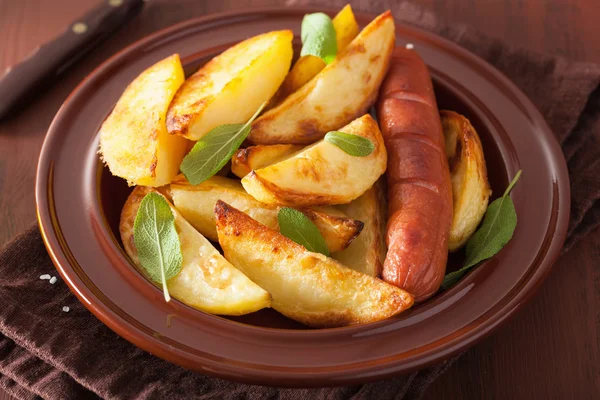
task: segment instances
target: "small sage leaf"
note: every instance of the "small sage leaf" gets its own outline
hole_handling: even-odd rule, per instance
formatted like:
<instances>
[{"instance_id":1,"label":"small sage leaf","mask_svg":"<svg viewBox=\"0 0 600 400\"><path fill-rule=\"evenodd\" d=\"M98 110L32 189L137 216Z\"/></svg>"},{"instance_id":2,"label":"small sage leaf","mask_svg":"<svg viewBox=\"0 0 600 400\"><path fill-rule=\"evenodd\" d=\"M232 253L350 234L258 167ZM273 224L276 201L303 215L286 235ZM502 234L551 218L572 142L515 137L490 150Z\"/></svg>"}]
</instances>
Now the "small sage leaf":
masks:
<instances>
[{"instance_id":1,"label":"small sage leaf","mask_svg":"<svg viewBox=\"0 0 600 400\"><path fill-rule=\"evenodd\" d=\"M181 250L179 237L175 228L173 212L164 197L157 193L148 193L143 199L138 209L134 223L134 241L140 263L152 280L162 284L165 300L170 302L170 297L167 286L167 280L172 278L180 272L183 260Z\"/></svg>"},{"instance_id":2,"label":"small sage leaf","mask_svg":"<svg viewBox=\"0 0 600 400\"><path fill-rule=\"evenodd\" d=\"M321 58L326 64L330 64L335 59L337 52L337 42L335 29L330 17L323 13L313 13L304 16L301 27L301 37L303 45L300 56L311 55Z\"/></svg>"},{"instance_id":3,"label":"small sage leaf","mask_svg":"<svg viewBox=\"0 0 600 400\"><path fill-rule=\"evenodd\" d=\"M310 219L301 212L291 208L282 207L278 213L278 220L281 234L301 245L312 252L317 252L329 256L329 251L327 246L325 240L318 229Z\"/></svg>"},{"instance_id":4,"label":"small sage leaf","mask_svg":"<svg viewBox=\"0 0 600 400\"><path fill-rule=\"evenodd\" d=\"M348 154L357 157L364 157L369 155L373 152L375 148L374 144L370 140L360 136L337 131L327 132L324 138L325 141L338 147Z\"/></svg>"},{"instance_id":5,"label":"small sage leaf","mask_svg":"<svg viewBox=\"0 0 600 400\"><path fill-rule=\"evenodd\" d=\"M515 208L509 194L521 175L520 170L513 179L502 196L491 203L487 209L481 226L468 241L466 247L466 255L465 262L462 268L445 276L441 288L446 289L454 284L470 269L482 261L491 258L496 254L509 242L513 235L517 222L517 217Z\"/></svg>"},{"instance_id":6,"label":"small sage leaf","mask_svg":"<svg viewBox=\"0 0 600 400\"><path fill-rule=\"evenodd\" d=\"M250 132L251 128L251 124L267 103L265 101L259 108L253 116L244 124L228 124L217 126L200 139L196 143L190 152L186 155L181 164L180 169L188 181L194 185L200 184L214 175L224 167L244 141Z\"/></svg>"}]
</instances>

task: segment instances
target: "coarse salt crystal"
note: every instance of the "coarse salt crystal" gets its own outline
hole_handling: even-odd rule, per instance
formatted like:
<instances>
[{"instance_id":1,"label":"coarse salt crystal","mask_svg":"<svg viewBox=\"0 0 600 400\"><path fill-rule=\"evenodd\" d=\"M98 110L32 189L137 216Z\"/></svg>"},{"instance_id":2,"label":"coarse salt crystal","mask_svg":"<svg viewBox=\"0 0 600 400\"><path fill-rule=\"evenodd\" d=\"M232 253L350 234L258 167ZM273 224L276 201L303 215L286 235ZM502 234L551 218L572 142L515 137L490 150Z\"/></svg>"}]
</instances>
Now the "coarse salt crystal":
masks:
<instances>
[{"instance_id":1,"label":"coarse salt crystal","mask_svg":"<svg viewBox=\"0 0 600 400\"><path fill-rule=\"evenodd\" d=\"M50 284L52 284L56 283L57 279L55 276L52 276L49 281Z\"/></svg>"},{"instance_id":2,"label":"coarse salt crystal","mask_svg":"<svg viewBox=\"0 0 600 400\"><path fill-rule=\"evenodd\" d=\"M62 309L63 312L69 312L70 310L71 309L67 306L64 306Z\"/></svg>"},{"instance_id":3,"label":"coarse salt crystal","mask_svg":"<svg viewBox=\"0 0 600 400\"><path fill-rule=\"evenodd\" d=\"M50 280L51 278L52 277L48 274L44 274L40 276L39 279L44 280Z\"/></svg>"},{"instance_id":4,"label":"coarse salt crystal","mask_svg":"<svg viewBox=\"0 0 600 400\"><path fill-rule=\"evenodd\" d=\"M407 43L405 47L410 50L410 49L414 49L414 45L411 43Z\"/></svg>"}]
</instances>

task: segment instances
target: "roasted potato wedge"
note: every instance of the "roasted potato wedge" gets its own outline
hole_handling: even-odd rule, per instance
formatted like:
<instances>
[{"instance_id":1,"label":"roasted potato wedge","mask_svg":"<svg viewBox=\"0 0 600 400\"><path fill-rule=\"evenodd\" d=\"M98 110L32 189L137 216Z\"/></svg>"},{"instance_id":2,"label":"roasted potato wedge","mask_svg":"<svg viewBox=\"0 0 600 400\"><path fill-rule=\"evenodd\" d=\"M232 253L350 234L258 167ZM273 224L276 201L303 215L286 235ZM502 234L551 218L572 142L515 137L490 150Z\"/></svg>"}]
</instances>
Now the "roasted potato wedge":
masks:
<instances>
[{"instance_id":1,"label":"roasted potato wedge","mask_svg":"<svg viewBox=\"0 0 600 400\"><path fill-rule=\"evenodd\" d=\"M339 131L364 137L375 143L375 150L367 157L354 157L332 144L322 140L306 148L292 157L258 170L254 170L242 179L242 183L247 192L259 201L268 204L279 204L297 207L320 205L345 204L357 198L370 188L386 170L387 155L382 136L377 123L368 113L344 127Z\"/></svg>"},{"instance_id":2,"label":"roasted potato wedge","mask_svg":"<svg viewBox=\"0 0 600 400\"><path fill-rule=\"evenodd\" d=\"M303 213L312 221L321 233L324 238L330 253L338 252L345 249L358 237L359 237L364 225L362 221L352 219L330 206L325 206L321 207L305 208L298 209Z\"/></svg>"},{"instance_id":3,"label":"roasted potato wedge","mask_svg":"<svg viewBox=\"0 0 600 400\"><path fill-rule=\"evenodd\" d=\"M211 130L221 124L244 123L254 114L262 103L269 100L280 86L289 70L293 53L292 45L293 33L288 30L270 32L250 38L228 49L213 59L185 81L175 96L168 110L167 117L167 126L169 133L183 136L192 140L198 140Z\"/></svg>"},{"instance_id":4,"label":"roasted potato wedge","mask_svg":"<svg viewBox=\"0 0 600 400\"><path fill-rule=\"evenodd\" d=\"M268 110L275 107L281 103L284 99L304 85L312 79L325 68L326 64L321 58L311 55L304 55L299 58L293 66L280 87L269 103L266 109Z\"/></svg>"},{"instance_id":5,"label":"roasted potato wedge","mask_svg":"<svg viewBox=\"0 0 600 400\"><path fill-rule=\"evenodd\" d=\"M329 131L338 129L366 112L376 99L378 90L388 68L395 41L395 28L391 12L386 12L373 20L332 63L327 66L316 76L298 90L287 97L282 103L266 112L254 122L248 139L255 144L308 144L320 139Z\"/></svg>"},{"instance_id":6,"label":"roasted potato wedge","mask_svg":"<svg viewBox=\"0 0 600 400\"><path fill-rule=\"evenodd\" d=\"M403 290L379 280L346 267L336 261L321 254L311 252L302 246L259 223L244 213L228 205L222 201L218 201L215 210L219 242L227 259L245 273L254 281L269 291L272 296L272 307L284 315L309 326L323 328L379 321L397 314L413 305L413 297Z\"/></svg>"},{"instance_id":7,"label":"roasted potato wedge","mask_svg":"<svg viewBox=\"0 0 600 400\"><path fill-rule=\"evenodd\" d=\"M199 185L192 185L182 177L176 179L170 186L168 192L177 210L203 235L214 241L218 241L214 212L214 206L219 199L225 201L273 230L279 231L278 216L279 206L262 204L245 192L239 181L219 176L215 176ZM343 213L330 206L316 209L301 209L303 213L312 220L324 237L330 252L335 252L344 249L358 236L362 229L363 223L346 217Z\"/></svg>"},{"instance_id":8,"label":"roasted potato wedge","mask_svg":"<svg viewBox=\"0 0 600 400\"><path fill-rule=\"evenodd\" d=\"M332 20L336 33L337 49L338 55L342 53L354 39L358 35L360 30L352 9L350 4L346 4L336 15Z\"/></svg>"},{"instance_id":9,"label":"roasted potato wedge","mask_svg":"<svg viewBox=\"0 0 600 400\"><path fill-rule=\"evenodd\" d=\"M468 240L477 228L486 211L491 191L488 180L486 164L480 140L475 130L467 118L454 112L442 110L441 115L442 124L445 138L445 146L450 168L453 196L453 219L448 244L449 250L454 251L465 245Z\"/></svg>"},{"instance_id":10,"label":"roasted potato wedge","mask_svg":"<svg viewBox=\"0 0 600 400\"><path fill-rule=\"evenodd\" d=\"M358 198L348 204L335 206L349 216L364 223L361 233L345 250L332 254L332 257L344 265L370 276L376 277L380 275L387 251L385 240L385 231L387 220L387 204L384 181L381 177L373 186Z\"/></svg>"},{"instance_id":11,"label":"roasted potato wedge","mask_svg":"<svg viewBox=\"0 0 600 400\"><path fill-rule=\"evenodd\" d=\"M173 297L190 306L200 310L215 314L226 315L241 315L253 312L271 305L271 296L232 265L216 250L210 242L199 233L172 207L175 218L175 226L179 236L183 258L183 264L180 273L166 282L170 293ZM145 271L139 263L133 235L135 218L140 204L145 195L154 189L138 186L133 191L124 205L119 226L122 242L127 253L141 272L145 275Z\"/></svg>"},{"instance_id":12,"label":"roasted potato wedge","mask_svg":"<svg viewBox=\"0 0 600 400\"><path fill-rule=\"evenodd\" d=\"M101 126L100 133L100 152L103 160L109 168L112 174L126 179L129 185L161 186L169 183L178 173L180 164L187 149L188 141L181 137L168 135L165 123L165 116L171 100L185 79L179 56L175 54L160 61L144 71L127 87L111 113Z\"/></svg>"},{"instance_id":13,"label":"roasted potato wedge","mask_svg":"<svg viewBox=\"0 0 600 400\"><path fill-rule=\"evenodd\" d=\"M286 97L300 88L318 74L326 65L323 60L315 56L310 55L306 55L300 57L286 77L276 94L271 100L269 108L277 105ZM359 33L359 27L351 7L348 3L332 20L336 33L337 48L338 54L342 53L350 43Z\"/></svg>"},{"instance_id":14,"label":"roasted potato wedge","mask_svg":"<svg viewBox=\"0 0 600 400\"><path fill-rule=\"evenodd\" d=\"M251 146L237 151L232 158L232 163L231 170L238 177L242 178L254 170L260 169L278 162L290 157L304 148L305 146L280 144L278 145L261 145Z\"/></svg>"}]
</instances>

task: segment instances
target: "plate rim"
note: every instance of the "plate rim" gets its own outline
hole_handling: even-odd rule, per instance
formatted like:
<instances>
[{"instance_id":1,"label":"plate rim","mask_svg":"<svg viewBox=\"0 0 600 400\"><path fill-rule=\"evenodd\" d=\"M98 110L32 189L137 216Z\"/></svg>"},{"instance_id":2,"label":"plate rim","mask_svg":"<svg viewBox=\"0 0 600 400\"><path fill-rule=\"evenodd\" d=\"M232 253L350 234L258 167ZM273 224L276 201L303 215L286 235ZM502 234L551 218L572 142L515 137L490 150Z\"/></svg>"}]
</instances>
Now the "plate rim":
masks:
<instances>
[{"instance_id":1,"label":"plate rim","mask_svg":"<svg viewBox=\"0 0 600 400\"><path fill-rule=\"evenodd\" d=\"M54 136L59 134L54 128L74 97L90 79L119 59L157 39L187 28L242 16L257 14L297 14L319 11L335 13L330 7L291 7L275 6L271 7L250 8L211 14L183 21L161 29L134 42L107 59L86 76L68 96L52 121L41 150L36 176L36 204L38 221L44 242L53 262L70 289L87 308L112 330L137 346L162 358L191 369L198 369L196 365L184 362L160 343L141 336L129 325L117 322L118 316L112 315L110 310L102 309L103 303L97 299L96 305L89 301L79 287L74 284L67 270L70 266L57 237L58 220L54 220L48 212L50 199L45 196L48 183L46 172L50 170L48 148ZM555 234L546 250L544 261L527 282L526 287L510 299L508 303L492 316L467 334L445 344L442 350L423 358L407 367L390 367L393 363L375 366L365 374L359 363L355 369L343 370L352 375L349 379L335 379L326 373L316 373L314 378L301 386L336 385L376 380L423 368L448 358L480 341L522 307L537 291L559 255L566 236L570 211L570 184L563 153L554 135L550 135L548 143L551 147L550 152L555 159L556 175L563 178L557 182L557 195L561 197L556 211ZM493 75L518 98L519 102L527 106L539 124L551 133L550 128L537 108L521 90L499 70L480 57L455 43L434 33L395 18L395 23L416 32L420 35L444 44L462 57L475 62L482 68ZM277 373L266 371L272 375L268 378L263 374L249 375L246 367L229 366L229 370L213 371L215 367L223 367L216 361L210 370L202 369L203 373L229 379L251 383L275 382L284 386L298 386L299 380L290 377L289 372ZM364 12L355 12L363 18L374 18L375 14ZM88 290L87 297L96 297Z\"/></svg>"}]
</instances>

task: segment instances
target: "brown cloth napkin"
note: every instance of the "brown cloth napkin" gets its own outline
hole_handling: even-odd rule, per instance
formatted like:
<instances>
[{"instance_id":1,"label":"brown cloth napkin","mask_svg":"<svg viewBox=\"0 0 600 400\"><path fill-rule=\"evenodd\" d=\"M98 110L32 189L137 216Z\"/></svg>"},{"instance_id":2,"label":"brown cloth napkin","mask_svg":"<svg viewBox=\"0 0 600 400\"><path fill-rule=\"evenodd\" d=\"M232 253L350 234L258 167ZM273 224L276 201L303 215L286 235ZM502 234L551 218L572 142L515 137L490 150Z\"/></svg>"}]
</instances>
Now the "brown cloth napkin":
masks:
<instances>
[{"instance_id":1,"label":"brown cloth napkin","mask_svg":"<svg viewBox=\"0 0 600 400\"><path fill-rule=\"evenodd\" d=\"M284 389L240 384L197 374L161 360L137 348L115 334L101 323L80 304L60 279L54 285L38 278L43 274L57 275L44 247L36 225L0 251L0 386L18 398L75 399L101 398L112 399L312 399L419 399L430 384L448 368L456 357L434 367L386 381L340 388L300 389ZM567 242L563 251L567 251L577 240L600 224L600 93L600 66L546 57L518 49L513 49L464 27L448 27L441 24L431 15L409 4L372 1L353 3L357 9L368 7L368 11L377 12L390 8L397 18L441 34L483 57L506 74L529 96L542 112L562 145L568 164L572 190L572 213ZM329 5L343 6L343 1L329 1ZM303 1L290 1L289 4L307 4ZM70 312L63 312L64 306L70 307Z\"/></svg>"}]
</instances>

